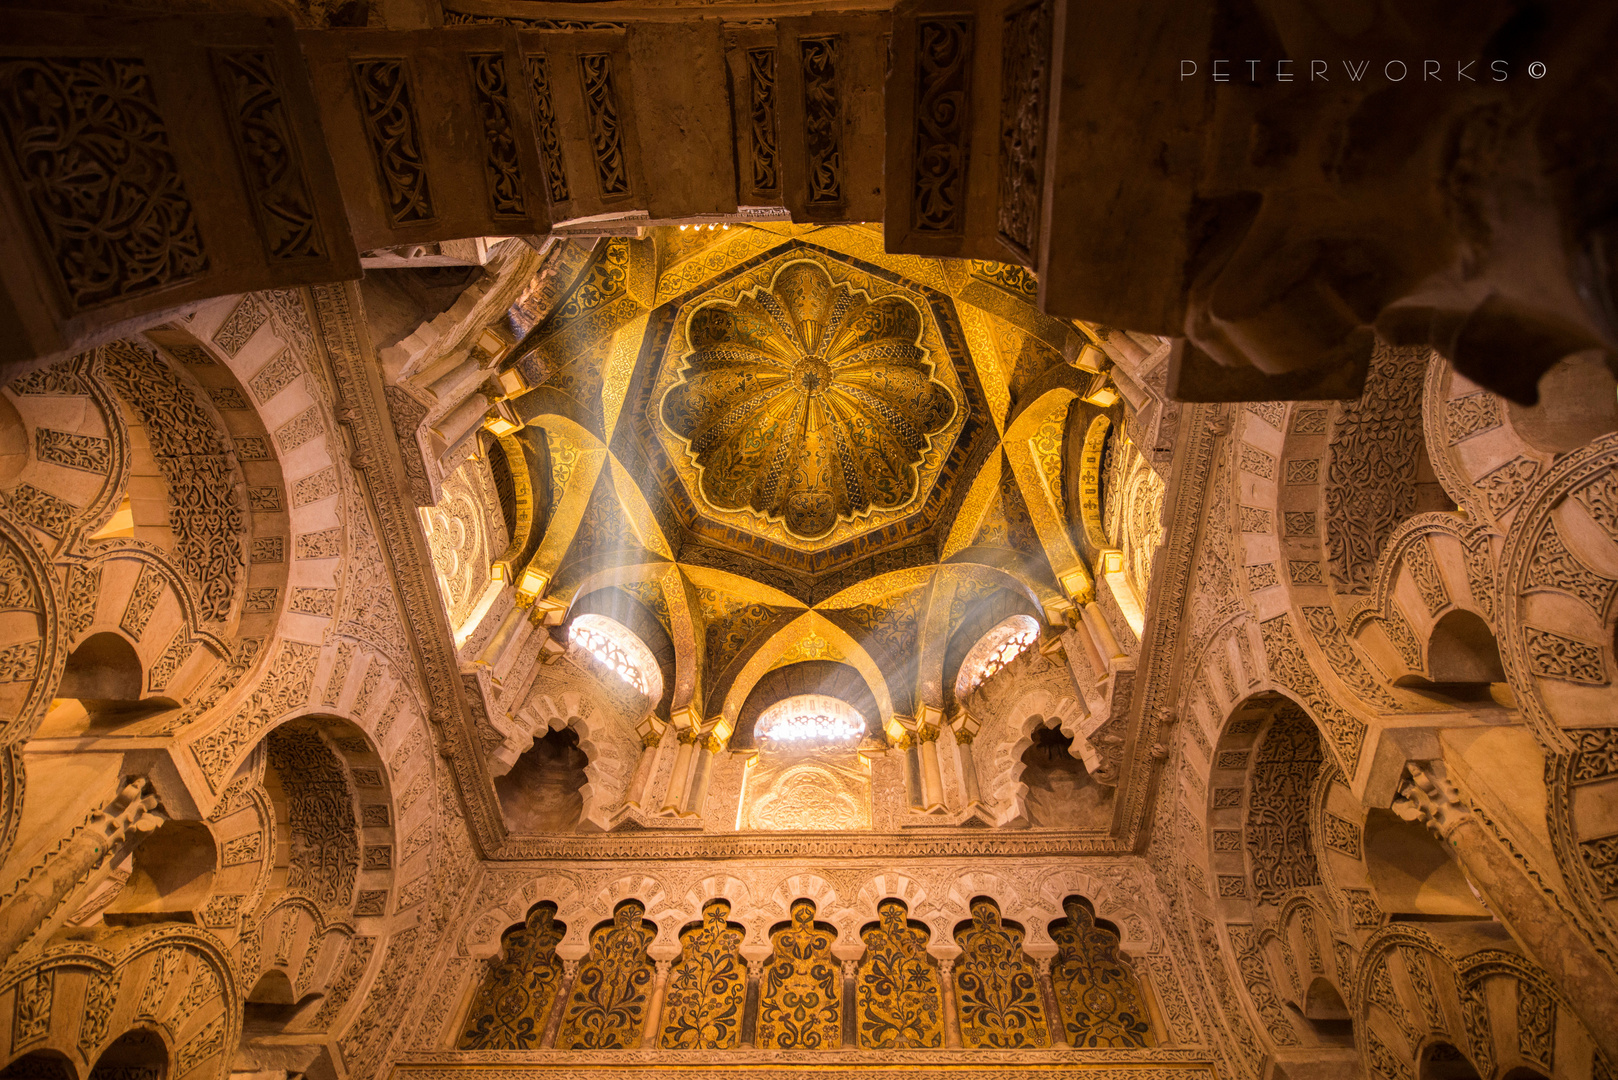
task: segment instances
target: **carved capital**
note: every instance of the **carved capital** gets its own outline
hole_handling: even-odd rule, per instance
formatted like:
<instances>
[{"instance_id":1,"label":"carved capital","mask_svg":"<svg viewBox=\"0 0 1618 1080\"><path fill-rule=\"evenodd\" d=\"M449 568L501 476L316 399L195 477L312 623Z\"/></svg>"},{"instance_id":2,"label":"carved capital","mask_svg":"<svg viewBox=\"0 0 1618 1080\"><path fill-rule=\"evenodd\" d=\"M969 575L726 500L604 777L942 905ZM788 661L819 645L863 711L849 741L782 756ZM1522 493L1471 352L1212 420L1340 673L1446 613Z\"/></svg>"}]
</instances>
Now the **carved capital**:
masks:
<instances>
[{"instance_id":1,"label":"carved capital","mask_svg":"<svg viewBox=\"0 0 1618 1080\"><path fill-rule=\"evenodd\" d=\"M88 823L88 829L100 835L104 843L103 863L115 852L121 853L126 846L137 842L166 822L167 817L149 780L143 777L130 777L116 795L103 809L93 812Z\"/></svg>"},{"instance_id":2,"label":"carved capital","mask_svg":"<svg viewBox=\"0 0 1618 1080\"><path fill-rule=\"evenodd\" d=\"M914 733L916 741L921 744L934 742L939 738L940 729L934 725L923 723L917 726Z\"/></svg>"},{"instance_id":3,"label":"carved capital","mask_svg":"<svg viewBox=\"0 0 1618 1080\"><path fill-rule=\"evenodd\" d=\"M1423 824L1440 839L1447 839L1452 832L1470 817L1471 810L1455 786L1447 780L1444 763L1440 760L1424 762L1407 763L1406 776L1391 806L1392 811L1404 820Z\"/></svg>"}]
</instances>

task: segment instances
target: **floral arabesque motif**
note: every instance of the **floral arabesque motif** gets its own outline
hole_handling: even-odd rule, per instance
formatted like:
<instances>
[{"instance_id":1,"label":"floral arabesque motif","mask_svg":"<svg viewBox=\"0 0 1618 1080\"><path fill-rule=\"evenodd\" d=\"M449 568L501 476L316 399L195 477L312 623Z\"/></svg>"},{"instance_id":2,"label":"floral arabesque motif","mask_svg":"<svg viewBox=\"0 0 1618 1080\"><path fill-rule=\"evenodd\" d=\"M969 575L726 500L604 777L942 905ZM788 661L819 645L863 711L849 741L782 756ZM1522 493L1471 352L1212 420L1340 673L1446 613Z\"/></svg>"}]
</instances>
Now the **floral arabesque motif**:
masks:
<instances>
[{"instance_id":1,"label":"floral arabesque motif","mask_svg":"<svg viewBox=\"0 0 1618 1080\"><path fill-rule=\"evenodd\" d=\"M639 1047L647 1018L647 1005L654 967L646 952L656 934L655 927L643 919L644 907L637 901L626 901L615 911L613 921L592 931L590 954L580 963L575 982L555 1044L558 1049L626 1049Z\"/></svg>"},{"instance_id":2,"label":"floral arabesque motif","mask_svg":"<svg viewBox=\"0 0 1618 1080\"><path fill-rule=\"evenodd\" d=\"M716 899L704 907L702 921L681 932L682 954L671 975L665 998L661 1046L671 1049L728 1049L738 1046L746 993L746 965L738 950L745 933L740 925L726 921L731 910L728 902Z\"/></svg>"},{"instance_id":3,"label":"floral arabesque motif","mask_svg":"<svg viewBox=\"0 0 1618 1080\"><path fill-rule=\"evenodd\" d=\"M1063 904L1069 918L1050 926L1050 934L1059 951L1051 966L1052 986L1069 1043L1076 1048L1117 1047L1145 1047L1155 1045L1138 982L1118 952L1119 936L1096 923L1091 910L1075 897Z\"/></svg>"},{"instance_id":4,"label":"floral arabesque motif","mask_svg":"<svg viewBox=\"0 0 1618 1080\"><path fill-rule=\"evenodd\" d=\"M965 1048L994 1048L1045 1047L1050 1043L1033 961L1022 952L1023 930L1014 924L1002 923L999 907L991 900L980 897L971 903L972 922L955 930L955 938L962 951L952 971L962 1040Z\"/></svg>"},{"instance_id":5,"label":"floral arabesque motif","mask_svg":"<svg viewBox=\"0 0 1618 1080\"><path fill-rule=\"evenodd\" d=\"M867 1048L938 1048L943 1046L942 1001L937 962L925 951L929 936L923 923L909 922L904 902L890 898L878 904L878 920L860 932L866 948L856 975L855 993L860 1045Z\"/></svg>"},{"instance_id":6,"label":"floral arabesque motif","mask_svg":"<svg viewBox=\"0 0 1618 1080\"><path fill-rule=\"evenodd\" d=\"M894 509L908 504L918 492L917 468L933 437L950 423L958 407L948 390L937 381L920 341L923 316L913 303L894 295L874 299L846 283L836 283L821 265L805 260L784 265L768 288L755 289L732 304L719 301L699 308L691 315L686 330L691 347L682 379L665 394L661 408L663 423L684 442L700 471L700 495L720 510L749 509L806 540L825 536L838 524L873 509Z\"/></svg>"},{"instance_id":7,"label":"floral arabesque motif","mask_svg":"<svg viewBox=\"0 0 1618 1080\"><path fill-rule=\"evenodd\" d=\"M762 982L759 1005L756 1046L766 1049L838 1049L841 1045L841 971L829 950L836 933L829 925L815 922L816 906L811 900L799 899L791 905L791 921L772 933L773 952Z\"/></svg>"},{"instance_id":8,"label":"floral arabesque motif","mask_svg":"<svg viewBox=\"0 0 1618 1080\"><path fill-rule=\"evenodd\" d=\"M555 921L556 907L543 903L532 911L523 926L505 934L503 957L491 968L474 999L457 1046L461 1049L538 1049L558 988L563 966L555 951L565 932L565 925Z\"/></svg>"}]
</instances>

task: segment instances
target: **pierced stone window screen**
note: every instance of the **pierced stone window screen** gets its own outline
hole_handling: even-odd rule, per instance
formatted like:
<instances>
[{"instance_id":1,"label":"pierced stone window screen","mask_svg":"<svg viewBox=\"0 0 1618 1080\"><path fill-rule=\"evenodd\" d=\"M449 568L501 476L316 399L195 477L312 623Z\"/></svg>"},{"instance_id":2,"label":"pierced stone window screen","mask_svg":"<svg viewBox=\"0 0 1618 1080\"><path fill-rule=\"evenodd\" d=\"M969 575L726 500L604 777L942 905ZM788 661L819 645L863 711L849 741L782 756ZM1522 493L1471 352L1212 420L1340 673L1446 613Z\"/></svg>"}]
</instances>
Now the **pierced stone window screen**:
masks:
<instances>
[{"instance_id":1,"label":"pierced stone window screen","mask_svg":"<svg viewBox=\"0 0 1618 1080\"><path fill-rule=\"evenodd\" d=\"M1039 642L1040 632L1038 622L1028 615L1012 615L986 632L967 654L961 665L956 684L956 698L961 699L1002 669L1024 651Z\"/></svg>"},{"instance_id":2,"label":"pierced stone window screen","mask_svg":"<svg viewBox=\"0 0 1618 1080\"><path fill-rule=\"evenodd\" d=\"M797 695L778 702L764 711L756 722L755 731L760 740L785 748L802 749L825 746L845 746L857 744L865 734L866 726L864 718L856 709L839 699L824 695Z\"/></svg>"},{"instance_id":3,"label":"pierced stone window screen","mask_svg":"<svg viewBox=\"0 0 1618 1080\"><path fill-rule=\"evenodd\" d=\"M662 693L662 675L651 652L631 630L614 620L597 614L586 614L575 619L570 630L570 643L586 652L600 664L641 693L656 700Z\"/></svg>"}]
</instances>

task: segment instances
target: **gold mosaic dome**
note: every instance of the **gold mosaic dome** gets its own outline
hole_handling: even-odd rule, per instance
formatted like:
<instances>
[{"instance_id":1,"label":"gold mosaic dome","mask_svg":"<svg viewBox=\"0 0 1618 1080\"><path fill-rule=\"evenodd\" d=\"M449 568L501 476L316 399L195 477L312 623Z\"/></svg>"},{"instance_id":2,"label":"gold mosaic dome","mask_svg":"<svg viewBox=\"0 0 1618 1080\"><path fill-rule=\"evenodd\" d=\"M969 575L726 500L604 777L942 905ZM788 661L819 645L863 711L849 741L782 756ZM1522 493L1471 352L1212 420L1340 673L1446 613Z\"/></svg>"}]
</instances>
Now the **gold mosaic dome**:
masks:
<instances>
[{"instance_id":1,"label":"gold mosaic dome","mask_svg":"<svg viewBox=\"0 0 1618 1080\"><path fill-rule=\"evenodd\" d=\"M874 508L889 511L912 503L918 492L918 468L933 438L948 426L958 407L948 389L934 378L928 350L921 345L923 317L912 302L898 294L874 298L848 282L835 282L823 266L803 259L781 266L768 286L753 289L732 302L718 301L693 310L685 329L689 348L682 377L663 397L662 422L684 442L698 470L701 497L720 510L749 509L804 539L817 539Z\"/></svg>"}]
</instances>

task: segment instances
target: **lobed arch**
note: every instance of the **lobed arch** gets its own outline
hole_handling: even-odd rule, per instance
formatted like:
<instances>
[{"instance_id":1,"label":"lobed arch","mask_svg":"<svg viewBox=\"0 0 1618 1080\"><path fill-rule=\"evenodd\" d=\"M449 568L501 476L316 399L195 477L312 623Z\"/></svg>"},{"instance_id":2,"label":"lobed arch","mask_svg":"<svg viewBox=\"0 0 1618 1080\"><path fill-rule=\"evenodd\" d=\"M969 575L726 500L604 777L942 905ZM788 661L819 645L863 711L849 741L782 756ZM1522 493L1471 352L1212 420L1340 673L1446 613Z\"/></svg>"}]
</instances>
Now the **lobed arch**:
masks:
<instances>
[{"instance_id":1,"label":"lobed arch","mask_svg":"<svg viewBox=\"0 0 1618 1080\"><path fill-rule=\"evenodd\" d=\"M595 699L589 692L595 680L564 659L561 674L553 675L540 669L516 717L524 734L501 777L507 776L519 760L550 733L569 731L577 738L577 747L586 757L584 768L585 783L579 790L581 801L579 822L593 828L608 829L630 783L646 737L650 735L649 713L618 708L612 698ZM635 701L644 703L645 699L635 695Z\"/></svg>"},{"instance_id":2,"label":"lobed arch","mask_svg":"<svg viewBox=\"0 0 1618 1080\"><path fill-rule=\"evenodd\" d=\"M1044 727L1058 730L1069 739L1070 750L1099 782L1104 783L1105 760L1090 739L1095 733L1092 715L1077 697L1068 671L1035 648L1016 657L1005 669L969 694L962 706L978 725L967 751L973 756L981 793L1005 793L991 805L995 824L1008 824L1024 817L1027 788L1022 779L1024 753L1032 746L1036 732Z\"/></svg>"},{"instance_id":3,"label":"lobed arch","mask_svg":"<svg viewBox=\"0 0 1618 1080\"><path fill-rule=\"evenodd\" d=\"M1443 1076L1424 1070L1434 1046L1454 1047L1479 1077L1598 1076L1604 1063L1593 1037L1544 971L1519 952L1516 945L1497 923L1459 925L1388 926L1367 939L1355 986L1356 1046L1366 1061L1403 1068L1411 1076Z\"/></svg>"},{"instance_id":4,"label":"lobed arch","mask_svg":"<svg viewBox=\"0 0 1618 1080\"><path fill-rule=\"evenodd\" d=\"M0 1014L14 1018L0 1033L0 1067L27 1055L46 1051L78 1077L89 1077L106 1052L132 1031L143 1031L158 1039L174 1074L205 1080L224 1080L241 1030L242 998L232 976L232 965L215 936L195 927L173 923L118 930L95 941L60 942L9 968L0 984Z\"/></svg>"}]
</instances>

